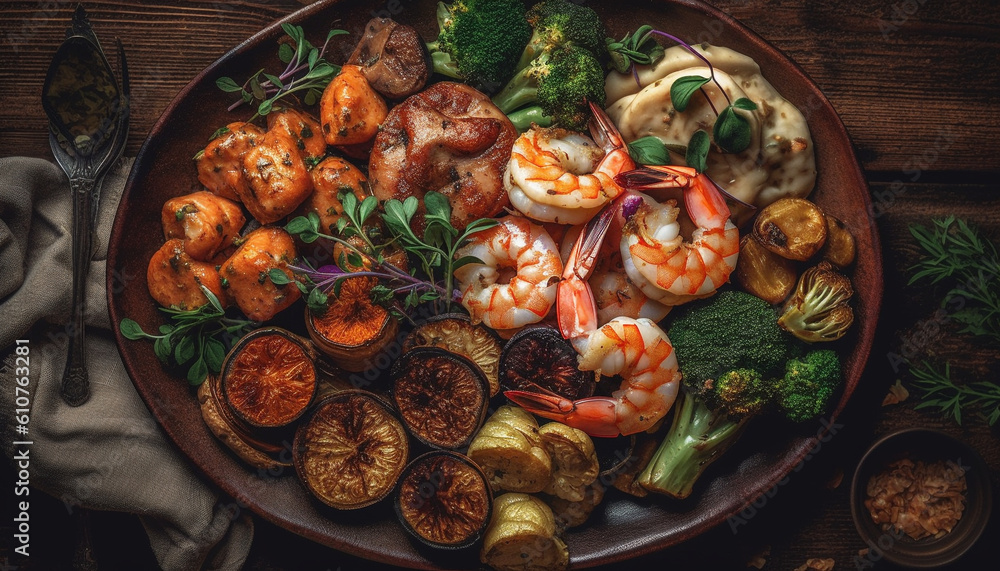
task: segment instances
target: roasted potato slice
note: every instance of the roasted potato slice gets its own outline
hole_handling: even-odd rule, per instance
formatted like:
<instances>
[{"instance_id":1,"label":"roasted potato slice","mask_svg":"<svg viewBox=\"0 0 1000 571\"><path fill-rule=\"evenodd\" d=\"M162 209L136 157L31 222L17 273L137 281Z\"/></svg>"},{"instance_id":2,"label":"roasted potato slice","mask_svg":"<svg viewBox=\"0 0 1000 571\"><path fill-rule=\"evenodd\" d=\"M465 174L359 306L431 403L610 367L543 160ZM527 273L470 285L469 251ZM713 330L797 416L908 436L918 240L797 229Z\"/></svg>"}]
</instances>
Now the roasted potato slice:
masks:
<instances>
[{"instance_id":1,"label":"roasted potato slice","mask_svg":"<svg viewBox=\"0 0 1000 571\"><path fill-rule=\"evenodd\" d=\"M587 487L597 479L600 469L593 441L585 432L558 422L550 422L539 428L539 433L552 461L553 471L552 478L543 492L571 501L580 501L584 499Z\"/></svg>"},{"instance_id":2,"label":"roasted potato slice","mask_svg":"<svg viewBox=\"0 0 1000 571\"><path fill-rule=\"evenodd\" d=\"M522 493L507 493L495 499L493 506L493 515L486 532L480 558L483 563L499 571L549 571L566 569L569 561L568 549L562 539L556 536L555 518L551 509L541 499Z\"/></svg>"},{"instance_id":3,"label":"roasted potato slice","mask_svg":"<svg viewBox=\"0 0 1000 571\"><path fill-rule=\"evenodd\" d=\"M787 298L797 283L798 275L793 261L776 254L762 245L753 234L747 234L741 240L739 257L736 270L736 279L744 290L774 305L779 304Z\"/></svg>"},{"instance_id":4,"label":"roasted potato slice","mask_svg":"<svg viewBox=\"0 0 1000 571\"><path fill-rule=\"evenodd\" d=\"M853 263L857 255L855 239L842 221L828 214L825 217L827 224L827 240L820 254L823 260L827 261L837 268L841 269L845 268Z\"/></svg>"},{"instance_id":5,"label":"roasted potato slice","mask_svg":"<svg viewBox=\"0 0 1000 571\"><path fill-rule=\"evenodd\" d=\"M753 234L764 247L778 255L792 260L805 261L814 256L823 246L827 237L827 222L821 209L809 200L795 198L783 198L771 204L760 211L753 225Z\"/></svg>"},{"instance_id":6,"label":"roasted potato slice","mask_svg":"<svg viewBox=\"0 0 1000 571\"><path fill-rule=\"evenodd\" d=\"M210 377L200 385L197 394L203 419L209 429L216 438L244 461L254 467L269 470L275 470L281 467L291 465L279 462L266 453L258 449L242 437L238 432L224 417L220 411L219 404L213 395L212 383L218 383L218 377Z\"/></svg>"},{"instance_id":7,"label":"roasted potato slice","mask_svg":"<svg viewBox=\"0 0 1000 571\"><path fill-rule=\"evenodd\" d=\"M493 489L533 493L543 491L552 477L552 461L542 442L537 423L532 415L519 407L504 405L489 417L469 446L468 455L486 474Z\"/></svg>"}]
</instances>

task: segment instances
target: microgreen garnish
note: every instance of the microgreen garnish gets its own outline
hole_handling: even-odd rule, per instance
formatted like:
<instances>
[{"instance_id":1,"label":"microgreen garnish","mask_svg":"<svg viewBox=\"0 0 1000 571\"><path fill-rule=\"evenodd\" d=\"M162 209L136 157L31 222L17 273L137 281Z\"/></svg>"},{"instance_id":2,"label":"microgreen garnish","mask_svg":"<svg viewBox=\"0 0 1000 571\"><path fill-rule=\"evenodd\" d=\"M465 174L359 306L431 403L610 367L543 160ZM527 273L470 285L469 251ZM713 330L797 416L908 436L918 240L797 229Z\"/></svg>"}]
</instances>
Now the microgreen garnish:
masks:
<instances>
[{"instance_id":1,"label":"microgreen garnish","mask_svg":"<svg viewBox=\"0 0 1000 571\"><path fill-rule=\"evenodd\" d=\"M255 73L242 85L238 84L230 77L219 77L215 83L221 90L230 93L240 93L241 99L230 105L229 110L234 110L244 103L255 106L257 112L250 120L269 114L277 101L293 93L304 91L303 100L306 105L314 105L319 99L328 83L340 70L340 66L329 63L323 57L331 39L339 35L348 34L347 30L335 29L329 31L322 48L315 48L305 37L305 33L301 27L285 23L282 28L290 39L291 43L282 43L279 48L279 59L288 66L279 76L267 73L263 69Z\"/></svg>"},{"instance_id":2,"label":"microgreen garnish","mask_svg":"<svg viewBox=\"0 0 1000 571\"><path fill-rule=\"evenodd\" d=\"M194 309L184 310L173 308L160 308L169 315L172 322L159 326L159 335L147 334L137 322L129 318L122 319L119 328L123 336L130 340L149 339L154 341L154 353L162 363L188 367L186 377L191 385L200 385L209 374L218 374L221 370L223 359L234 343L254 325L252 321L226 317L225 311L217 297L205 285L199 285L208 300L206 304Z\"/></svg>"},{"instance_id":3,"label":"microgreen garnish","mask_svg":"<svg viewBox=\"0 0 1000 571\"><path fill-rule=\"evenodd\" d=\"M647 136L635 140L627 144L629 154L633 160L638 164L647 165L671 165L668 148L658 137L652 136Z\"/></svg>"},{"instance_id":4,"label":"microgreen garnish","mask_svg":"<svg viewBox=\"0 0 1000 571\"><path fill-rule=\"evenodd\" d=\"M717 117L713 127L712 136L715 143L724 153L741 153L750 146L752 134L749 121L736 110L754 111L758 106L752 101L742 97L733 102L716 77L715 69L710 60L693 47L676 36L644 25L620 42L613 42L609 39L608 45L615 69L623 73L630 69L639 83L635 65L650 64L641 58L630 57L636 41L653 41L654 36L665 37L678 44L702 61L709 69L709 78L696 75L684 76L676 79L670 88L671 102L676 110L682 112L686 110L695 92L701 92ZM687 164L699 171L703 171L711 144L706 145L700 130L693 134L685 152ZM720 111L704 89L709 82L714 83L728 104ZM647 53L654 53L645 43L639 43ZM660 58L663 51L660 47Z\"/></svg>"},{"instance_id":5,"label":"microgreen garnish","mask_svg":"<svg viewBox=\"0 0 1000 571\"><path fill-rule=\"evenodd\" d=\"M612 67L621 74L632 70L633 74L636 65L652 65L664 56L664 49L653 38L653 27L649 25L643 25L617 42L612 38L606 38L607 48L611 56Z\"/></svg>"},{"instance_id":6,"label":"microgreen garnish","mask_svg":"<svg viewBox=\"0 0 1000 571\"><path fill-rule=\"evenodd\" d=\"M386 241L376 242L363 229L367 220L378 208L378 200L370 196L360 202L352 193L341 193L340 198L345 213L337 222L338 237L322 233L319 216L314 213L292 219L284 229L309 244L322 237L345 247L348 253L341 255L336 264L315 268L307 264L290 268L300 278L296 283L306 296L310 309L319 312L325 310L328 294L335 294L345 278L368 276L378 278L379 284L372 289L372 301L388 308L398 317L405 315L406 311L426 302L442 301L446 312L457 295L453 287L454 271L465 264L481 261L471 256L456 259L456 252L469 241L471 234L496 225L495 219L479 219L471 223L460 233L450 222L451 208L445 195L431 191L424 195L425 227L422 237L413 232L412 221L420 202L413 196L402 201L391 199L385 202L382 219L391 234ZM384 259L383 250L394 243L402 248L420 266L408 273ZM363 249L348 241L351 237L359 237L364 243ZM271 279L288 283L287 275L271 275Z\"/></svg>"}]
</instances>

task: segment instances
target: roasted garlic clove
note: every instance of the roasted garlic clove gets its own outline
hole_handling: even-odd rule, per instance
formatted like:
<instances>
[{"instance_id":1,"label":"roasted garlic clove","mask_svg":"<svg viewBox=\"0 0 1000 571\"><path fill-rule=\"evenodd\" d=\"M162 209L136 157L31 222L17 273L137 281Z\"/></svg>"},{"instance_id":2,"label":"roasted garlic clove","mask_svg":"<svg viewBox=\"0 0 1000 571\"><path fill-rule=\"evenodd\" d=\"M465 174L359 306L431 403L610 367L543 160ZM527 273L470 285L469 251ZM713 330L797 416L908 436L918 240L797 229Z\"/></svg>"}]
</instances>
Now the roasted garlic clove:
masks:
<instances>
[{"instance_id":1,"label":"roasted garlic clove","mask_svg":"<svg viewBox=\"0 0 1000 571\"><path fill-rule=\"evenodd\" d=\"M537 423L532 415L519 407L506 405L500 407L485 423L469 446L468 455L488 475L492 488L499 490L533 493L542 491L552 478L552 461L541 439Z\"/></svg>"},{"instance_id":2,"label":"roasted garlic clove","mask_svg":"<svg viewBox=\"0 0 1000 571\"><path fill-rule=\"evenodd\" d=\"M567 568L569 556L565 543L555 534L556 526L552 510L541 499L522 493L509 493L496 498L493 505L493 515L487 529L480 555L480 561L498 571L559 571Z\"/></svg>"},{"instance_id":3,"label":"roasted garlic clove","mask_svg":"<svg viewBox=\"0 0 1000 571\"><path fill-rule=\"evenodd\" d=\"M856 246L854 237L846 227L843 222L828 214L825 216L827 225L827 240L819 254L823 260L829 262L836 267L842 269L852 264L856 257Z\"/></svg>"}]
</instances>

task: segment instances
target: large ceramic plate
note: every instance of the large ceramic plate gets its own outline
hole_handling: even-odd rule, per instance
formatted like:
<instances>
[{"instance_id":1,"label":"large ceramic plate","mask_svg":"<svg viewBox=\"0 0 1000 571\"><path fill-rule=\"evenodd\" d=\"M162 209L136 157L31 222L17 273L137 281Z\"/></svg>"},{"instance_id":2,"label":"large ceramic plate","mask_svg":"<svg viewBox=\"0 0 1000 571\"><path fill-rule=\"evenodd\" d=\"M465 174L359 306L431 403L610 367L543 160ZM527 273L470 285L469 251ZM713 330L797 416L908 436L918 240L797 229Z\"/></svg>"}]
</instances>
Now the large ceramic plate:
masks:
<instances>
[{"instance_id":1,"label":"large ceramic plate","mask_svg":"<svg viewBox=\"0 0 1000 571\"><path fill-rule=\"evenodd\" d=\"M849 337L844 340L846 385L828 421L843 409L859 379L872 343L882 292L881 258L875 226L869 215L869 192L842 124L822 93L792 61L729 16L698 2L686 0L623 2L592 3L617 38L642 23L651 23L695 43L705 41L742 51L758 61L765 76L805 113L814 137L819 175L813 199L847 225L857 237L859 256L852 275L856 288L856 322ZM361 556L403 566L429 568L455 564L417 549L394 519L389 506L381 505L357 512L339 513L323 508L306 493L291 470L281 474L261 474L240 462L213 438L204 425L191 388L180 378L171 376L155 358L151 343L117 338L125 366L149 408L182 452L210 479L262 517L320 543ZM150 331L164 320L147 293L145 276L148 259L163 242L159 234L161 206L167 198L199 188L191 158L216 128L247 114L226 112L227 99L213 84L220 75L244 78L264 66L278 68L276 40L283 34L277 22L245 41L186 85L155 125L134 163L117 215L109 249L108 284L120 283L112 276L127 276L128 288L107 292L113 323L130 316ZM679 502L663 498L636 499L610 492L604 504L587 525L566 534L572 566L590 566L631 557L682 542L722 522L781 480L808 452L826 425L817 421L797 431L761 425L748 434L716 464L711 467L688 500ZM345 27L356 39L372 14L394 8L397 20L416 26L426 39L435 36L434 0L410 2L323 1L301 10L284 20L303 25L311 38L321 38L330 27ZM343 54L331 54L332 61L344 61L350 48L344 41Z\"/></svg>"}]
</instances>

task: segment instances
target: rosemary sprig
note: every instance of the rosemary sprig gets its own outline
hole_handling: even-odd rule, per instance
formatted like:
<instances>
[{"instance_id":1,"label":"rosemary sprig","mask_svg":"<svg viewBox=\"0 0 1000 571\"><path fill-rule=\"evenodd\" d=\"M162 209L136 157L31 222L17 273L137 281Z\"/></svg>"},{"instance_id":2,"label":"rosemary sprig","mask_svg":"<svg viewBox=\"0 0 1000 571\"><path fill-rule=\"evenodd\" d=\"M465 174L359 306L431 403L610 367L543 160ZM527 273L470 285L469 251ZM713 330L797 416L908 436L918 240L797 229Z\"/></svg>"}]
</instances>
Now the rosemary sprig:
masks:
<instances>
[{"instance_id":1,"label":"rosemary sprig","mask_svg":"<svg viewBox=\"0 0 1000 571\"><path fill-rule=\"evenodd\" d=\"M331 39L339 35L348 34L347 30L335 29L329 31L322 48L315 48L305 37L305 32L301 27L285 23L282 28L290 39L291 43L281 43L278 54L280 60L287 65L284 71L277 75L267 73L262 69L254 74L241 85L229 77L219 77L215 83L223 92L240 93L241 99L230 105L229 110L234 110L243 104L255 105L256 112L250 121L260 116L268 115L277 101L296 92L305 92L303 98L306 105L314 105L320 98L323 91L330 81L340 70L340 66L329 63L323 57Z\"/></svg>"},{"instance_id":2,"label":"rosemary sprig","mask_svg":"<svg viewBox=\"0 0 1000 571\"><path fill-rule=\"evenodd\" d=\"M195 309L183 310L172 308L160 308L169 315L172 322L159 326L159 335L146 333L137 322L129 318L122 319L119 325L122 335L130 340L149 339L154 341L153 350L162 363L188 367L186 377L191 385L200 385L209 374L219 374L224 357L238 339L250 330L255 323L249 320L229 318L217 297L203 285L199 286L209 302Z\"/></svg>"},{"instance_id":3,"label":"rosemary sprig","mask_svg":"<svg viewBox=\"0 0 1000 571\"><path fill-rule=\"evenodd\" d=\"M961 425L964 412L970 409L980 412L992 427L1000 418L1000 385L986 381L963 384L956 384L951 380L950 364L946 363L943 370L937 370L929 363L925 361L921 367L911 367L910 371L914 378L913 386L922 393L922 402L916 405L915 409L936 408L944 415L952 418L957 424Z\"/></svg>"},{"instance_id":4,"label":"rosemary sprig","mask_svg":"<svg viewBox=\"0 0 1000 571\"><path fill-rule=\"evenodd\" d=\"M912 225L909 230L923 250L923 258L910 269L915 272L909 280L909 286L921 280L930 280L931 284L947 282L950 287L942 302L942 307L959 307L949 315L964 327L960 332L988 338L994 342L1000 342L1000 257L994 244L982 238L977 230L971 227L963 220L950 217L933 221L932 226Z\"/></svg>"}]
</instances>

